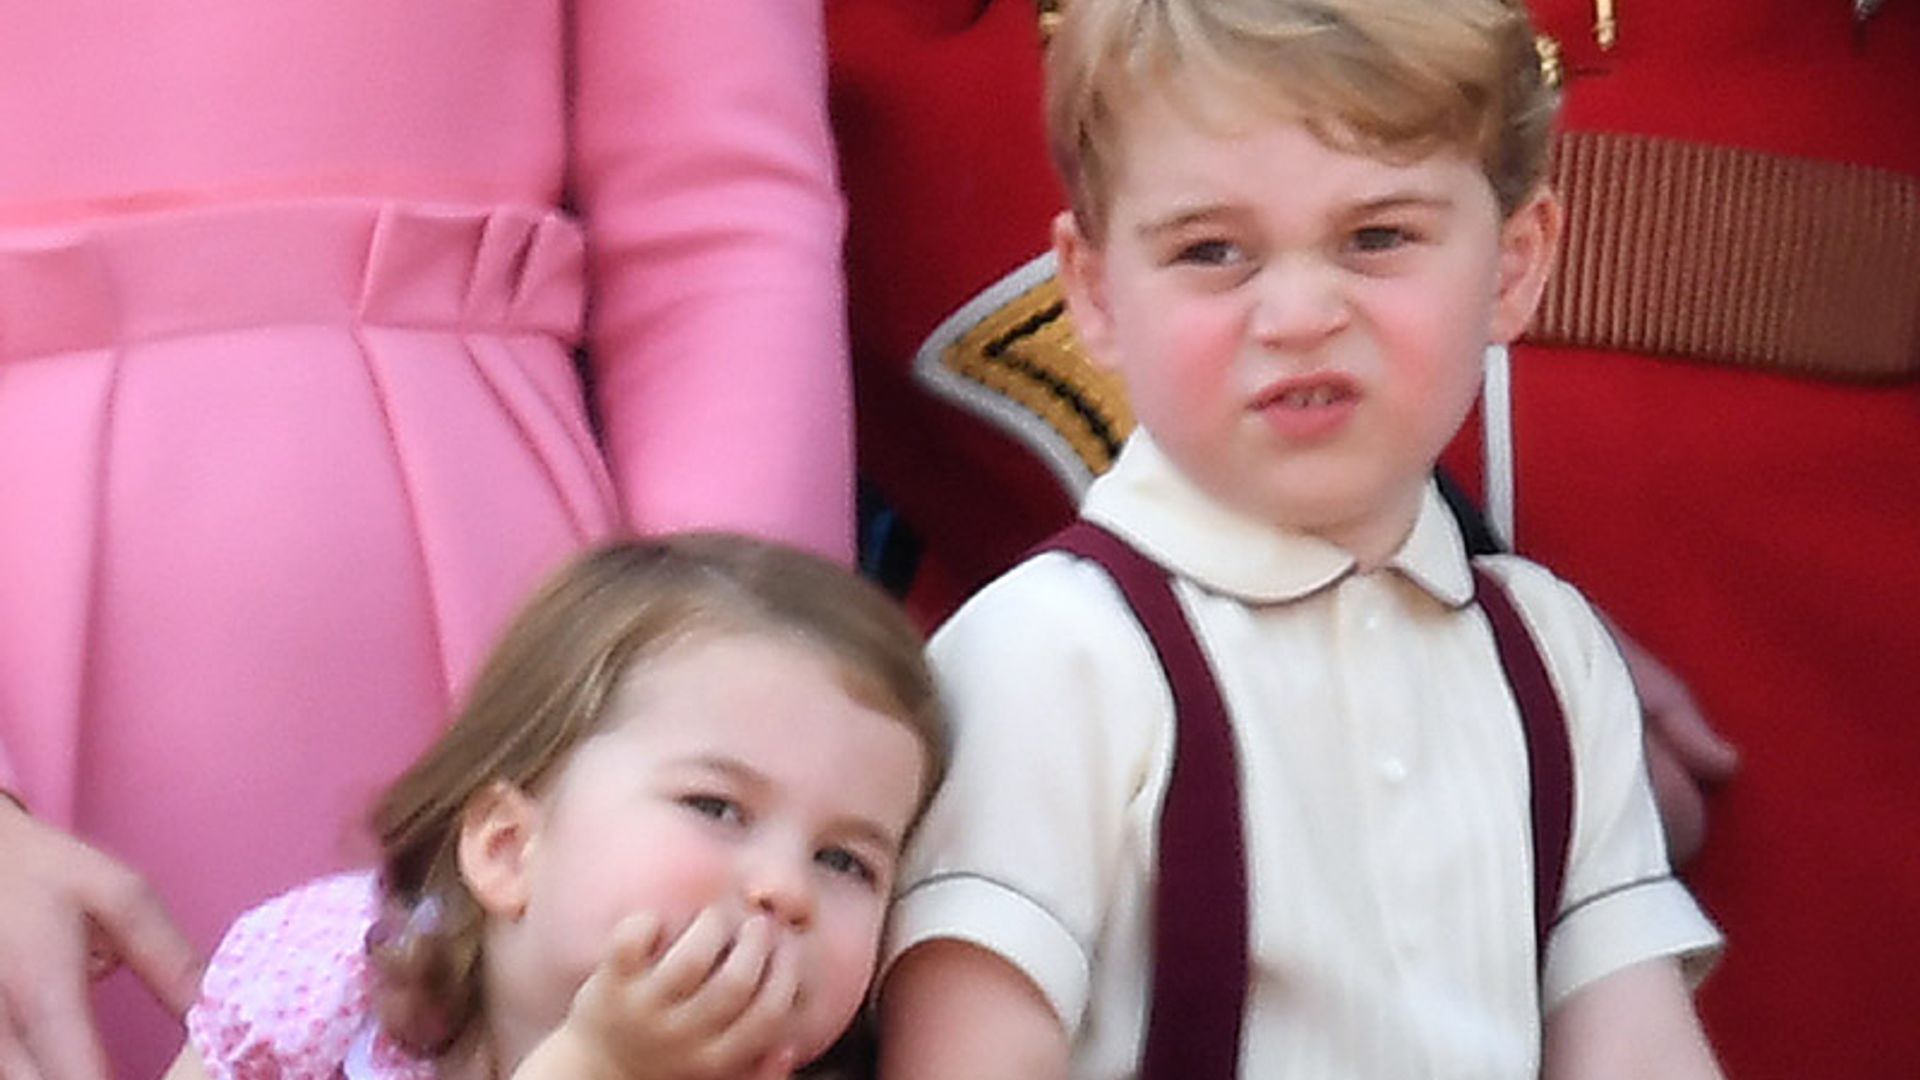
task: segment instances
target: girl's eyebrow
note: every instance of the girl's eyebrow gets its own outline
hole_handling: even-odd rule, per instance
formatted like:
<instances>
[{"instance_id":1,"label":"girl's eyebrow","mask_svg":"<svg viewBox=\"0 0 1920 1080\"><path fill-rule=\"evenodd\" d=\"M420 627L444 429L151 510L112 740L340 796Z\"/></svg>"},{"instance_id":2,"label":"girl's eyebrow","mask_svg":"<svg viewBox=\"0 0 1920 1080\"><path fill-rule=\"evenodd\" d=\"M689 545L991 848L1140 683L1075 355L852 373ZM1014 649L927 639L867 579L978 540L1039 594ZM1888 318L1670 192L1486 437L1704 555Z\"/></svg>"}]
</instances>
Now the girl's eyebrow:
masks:
<instances>
[{"instance_id":1,"label":"girl's eyebrow","mask_svg":"<svg viewBox=\"0 0 1920 1080\"><path fill-rule=\"evenodd\" d=\"M763 793L776 786L770 777L739 759L724 755L700 754L683 759L680 764L720 774L754 794ZM842 815L827 822L827 832L876 845L889 852L899 851L903 844L903 838L874 820L856 815Z\"/></svg>"}]
</instances>

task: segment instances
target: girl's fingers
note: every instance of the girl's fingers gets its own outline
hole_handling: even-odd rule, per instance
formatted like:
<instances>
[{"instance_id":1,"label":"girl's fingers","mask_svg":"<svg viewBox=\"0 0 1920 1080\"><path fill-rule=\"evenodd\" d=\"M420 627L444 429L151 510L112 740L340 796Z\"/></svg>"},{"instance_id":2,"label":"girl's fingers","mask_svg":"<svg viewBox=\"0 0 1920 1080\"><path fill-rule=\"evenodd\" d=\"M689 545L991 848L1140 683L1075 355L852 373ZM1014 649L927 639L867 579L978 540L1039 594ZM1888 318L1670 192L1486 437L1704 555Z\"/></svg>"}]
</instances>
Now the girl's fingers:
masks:
<instances>
[{"instance_id":1,"label":"girl's fingers","mask_svg":"<svg viewBox=\"0 0 1920 1080\"><path fill-rule=\"evenodd\" d=\"M694 994L705 982L726 953L735 938L737 929L735 918L711 907L702 911L668 948L651 974L644 979L649 995L664 1003L682 1001Z\"/></svg>"},{"instance_id":2,"label":"girl's fingers","mask_svg":"<svg viewBox=\"0 0 1920 1080\"><path fill-rule=\"evenodd\" d=\"M800 971L799 950L789 942L780 942L773 947L757 992L733 1022L715 1037L712 1049L715 1061L754 1062L779 1048L779 1041L788 1029L799 1003Z\"/></svg>"},{"instance_id":3,"label":"girl's fingers","mask_svg":"<svg viewBox=\"0 0 1920 1080\"><path fill-rule=\"evenodd\" d=\"M790 1080L797 1065L796 1055L792 1047L784 1047L774 1052L765 1055L757 1062L749 1080Z\"/></svg>"},{"instance_id":4,"label":"girl's fingers","mask_svg":"<svg viewBox=\"0 0 1920 1080\"><path fill-rule=\"evenodd\" d=\"M616 926L609 951L609 963L613 976L624 981L638 978L652 965L660 946L663 929L660 918L653 912L640 912L625 918Z\"/></svg>"},{"instance_id":5,"label":"girl's fingers","mask_svg":"<svg viewBox=\"0 0 1920 1080\"><path fill-rule=\"evenodd\" d=\"M702 984L676 1008L678 1022L690 1031L716 1032L730 1025L754 999L768 971L769 958L774 948L774 932L768 916L755 915L742 925L725 957Z\"/></svg>"}]
</instances>

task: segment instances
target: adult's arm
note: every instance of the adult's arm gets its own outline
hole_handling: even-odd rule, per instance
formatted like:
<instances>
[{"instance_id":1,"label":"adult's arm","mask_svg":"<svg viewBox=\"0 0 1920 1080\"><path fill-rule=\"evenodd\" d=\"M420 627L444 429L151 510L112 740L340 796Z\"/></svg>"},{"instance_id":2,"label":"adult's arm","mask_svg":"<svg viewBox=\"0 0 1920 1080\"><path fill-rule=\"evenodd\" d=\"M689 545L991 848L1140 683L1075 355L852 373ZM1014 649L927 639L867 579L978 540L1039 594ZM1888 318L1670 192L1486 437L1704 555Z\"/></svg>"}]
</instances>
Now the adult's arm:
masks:
<instances>
[{"instance_id":1,"label":"adult's arm","mask_svg":"<svg viewBox=\"0 0 1920 1080\"><path fill-rule=\"evenodd\" d=\"M616 481L632 524L643 531L718 526L786 539L847 561L852 553L851 413L841 254L844 220L826 111L823 13L820 0L731 0L723 6L694 0L577 0L573 32L572 194L587 225L590 273L588 345L598 409Z\"/></svg>"}]
</instances>

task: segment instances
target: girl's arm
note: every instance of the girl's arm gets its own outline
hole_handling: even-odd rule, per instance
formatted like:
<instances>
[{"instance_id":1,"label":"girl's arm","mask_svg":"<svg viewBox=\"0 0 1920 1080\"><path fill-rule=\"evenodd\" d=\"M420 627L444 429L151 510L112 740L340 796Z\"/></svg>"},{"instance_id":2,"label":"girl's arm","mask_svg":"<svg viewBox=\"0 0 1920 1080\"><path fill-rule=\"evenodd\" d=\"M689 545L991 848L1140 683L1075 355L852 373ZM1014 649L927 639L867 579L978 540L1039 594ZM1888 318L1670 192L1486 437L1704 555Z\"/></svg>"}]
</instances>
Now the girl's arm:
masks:
<instances>
[{"instance_id":1,"label":"girl's arm","mask_svg":"<svg viewBox=\"0 0 1920 1080\"><path fill-rule=\"evenodd\" d=\"M1615 972L1574 993L1546 1018L1543 1076L1548 1080L1600 1080L1631 1076L1639 1080L1719 1080L1722 1076L1697 1018L1677 961L1657 958Z\"/></svg>"},{"instance_id":2,"label":"girl's arm","mask_svg":"<svg viewBox=\"0 0 1920 1080\"><path fill-rule=\"evenodd\" d=\"M976 946L953 940L938 940L916 947L901 957L887 977L879 1003L882 1028L879 1080L972 1080L977 1077L1004 1077L1010 1080L1065 1080L1069 1072L1069 1045L1058 1018L1039 989L1008 962Z\"/></svg>"},{"instance_id":3,"label":"girl's arm","mask_svg":"<svg viewBox=\"0 0 1920 1080\"><path fill-rule=\"evenodd\" d=\"M614 474L633 526L649 531L696 526L733 528L795 542L846 561L851 556L851 413L841 256L844 216L826 115L823 13L820 0L732 0L727 4L579 0L574 4L571 186L587 226L590 266L589 347L598 406Z\"/></svg>"}]
</instances>

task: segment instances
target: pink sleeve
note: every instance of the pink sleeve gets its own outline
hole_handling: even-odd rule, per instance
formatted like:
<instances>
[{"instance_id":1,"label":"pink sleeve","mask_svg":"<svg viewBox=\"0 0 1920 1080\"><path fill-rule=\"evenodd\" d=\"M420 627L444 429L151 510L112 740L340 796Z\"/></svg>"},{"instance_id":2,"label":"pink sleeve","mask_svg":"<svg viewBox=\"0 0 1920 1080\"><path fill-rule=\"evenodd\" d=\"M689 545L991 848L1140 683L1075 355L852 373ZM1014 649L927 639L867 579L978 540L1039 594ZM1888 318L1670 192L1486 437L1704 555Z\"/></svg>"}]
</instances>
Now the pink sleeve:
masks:
<instances>
[{"instance_id":1,"label":"pink sleeve","mask_svg":"<svg viewBox=\"0 0 1920 1080\"><path fill-rule=\"evenodd\" d=\"M786 539L846 560L851 554L851 414L841 255L845 210L838 188L826 113L823 15L820 0L577 0L574 33L573 185L587 226L592 283L588 333L597 397L615 475L633 525L647 531L697 526L724 527Z\"/></svg>"},{"instance_id":2,"label":"pink sleeve","mask_svg":"<svg viewBox=\"0 0 1920 1080\"><path fill-rule=\"evenodd\" d=\"M358 1043L375 1038L364 939L378 902L373 875L364 872L321 879L276 898L242 915L231 927L212 958L203 978L201 996L187 1015L188 1038L212 1080L335 1080ZM382 1078L432 1077L431 1067L420 1061L395 1061L390 1053L381 1054L388 1067L377 1070Z\"/></svg>"}]
</instances>

